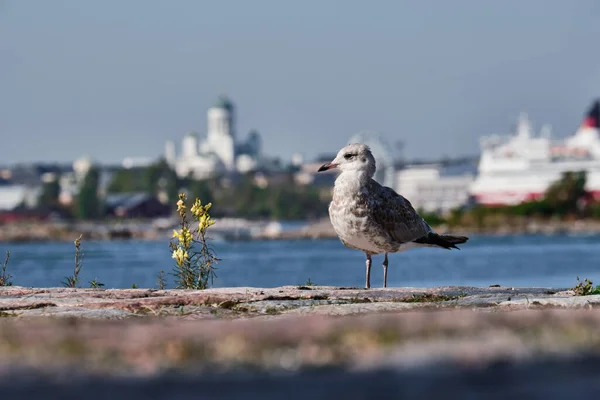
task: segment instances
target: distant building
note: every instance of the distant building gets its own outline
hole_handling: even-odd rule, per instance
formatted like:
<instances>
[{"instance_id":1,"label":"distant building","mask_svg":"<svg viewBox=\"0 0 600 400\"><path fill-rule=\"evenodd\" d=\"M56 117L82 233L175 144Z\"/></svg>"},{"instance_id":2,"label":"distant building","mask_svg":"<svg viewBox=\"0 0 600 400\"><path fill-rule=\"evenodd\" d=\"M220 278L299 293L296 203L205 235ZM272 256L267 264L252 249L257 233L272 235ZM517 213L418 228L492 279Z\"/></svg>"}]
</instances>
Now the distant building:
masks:
<instances>
[{"instance_id":1,"label":"distant building","mask_svg":"<svg viewBox=\"0 0 600 400\"><path fill-rule=\"evenodd\" d=\"M82 182L86 175L93 165L93 161L90 156L85 156L78 159L73 162L73 170L75 177L78 182Z\"/></svg>"},{"instance_id":2,"label":"distant building","mask_svg":"<svg viewBox=\"0 0 600 400\"><path fill-rule=\"evenodd\" d=\"M414 208L430 212L445 213L451 210L468 204L470 200L470 186L475 178L476 162L470 159L440 161L435 163L405 165L399 164L395 166L394 181L391 187L410 201ZM339 172L338 168L317 173L319 167L335 158L336 154L325 154L318 157L312 162L303 163L294 175L295 184L308 185L319 188L331 188Z\"/></svg>"},{"instance_id":3,"label":"distant building","mask_svg":"<svg viewBox=\"0 0 600 400\"><path fill-rule=\"evenodd\" d=\"M106 215L124 218L154 218L168 216L171 212L171 208L169 204L164 204L155 196L150 195L146 193L121 193L117 194L108 194L105 199Z\"/></svg>"},{"instance_id":4,"label":"distant building","mask_svg":"<svg viewBox=\"0 0 600 400\"><path fill-rule=\"evenodd\" d=\"M39 197L42 193L44 185L58 180L59 188L58 203L64 206L72 205L79 192L82 184L91 167L95 165L100 172L98 193L102 198L106 193L106 189L112 178L114 167L102 167L94 163L90 157L84 156L69 164L60 164L56 163L50 164L37 163L27 164L18 164L12 167L0 169L0 211L14 208L21 204L21 209L32 209L40 206L47 211L48 205L38 204Z\"/></svg>"},{"instance_id":5,"label":"distant building","mask_svg":"<svg viewBox=\"0 0 600 400\"><path fill-rule=\"evenodd\" d=\"M227 97L220 97L214 106L207 111L207 134L203 137L194 132L187 133L182 141L182 149L181 154L177 156L174 142L168 141L165 145L165 159L181 178L190 175L196 179L206 179L216 175L237 172L243 173L255 170L260 166L261 162L262 141L259 132L251 131L245 141L240 141L237 137L236 130L235 109L233 104Z\"/></svg>"},{"instance_id":6,"label":"distant building","mask_svg":"<svg viewBox=\"0 0 600 400\"><path fill-rule=\"evenodd\" d=\"M409 200L415 209L419 209L429 212L445 213L465 205L469 202L470 196L469 189L475 178L475 166L468 165L464 168L454 168L445 166L441 164L428 164L407 166L397 172L397 178L395 190Z\"/></svg>"},{"instance_id":7,"label":"distant building","mask_svg":"<svg viewBox=\"0 0 600 400\"><path fill-rule=\"evenodd\" d=\"M33 186L21 184L15 184L11 185L4 185L0 186L0 211L11 211L20 207L29 208L34 208L38 203L38 199L41 193L41 186Z\"/></svg>"},{"instance_id":8,"label":"distant building","mask_svg":"<svg viewBox=\"0 0 600 400\"><path fill-rule=\"evenodd\" d=\"M320 167L325 163L330 161L337 155L333 154L334 155L321 155L311 162L304 163L298 166L299 170L294 175L294 179L295 183L301 185L324 186L332 186L339 172L336 168L321 172L317 172ZM296 161L300 161L299 157Z\"/></svg>"},{"instance_id":9,"label":"distant building","mask_svg":"<svg viewBox=\"0 0 600 400\"><path fill-rule=\"evenodd\" d=\"M304 163L304 158L302 154L300 153L294 153L292 156L291 162L292 166L297 167L301 167Z\"/></svg>"},{"instance_id":10,"label":"distant building","mask_svg":"<svg viewBox=\"0 0 600 400\"><path fill-rule=\"evenodd\" d=\"M84 156L72 162L72 167L70 171L65 171L60 175L59 180L60 191L59 196L59 203L63 205L68 205L72 204L74 199L77 195L86 175L93 165L93 160L88 156Z\"/></svg>"},{"instance_id":11,"label":"distant building","mask_svg":"<svg viewBox=\"0 0 600 400\"><path fill-rule=\"evenodd\" d=\"M126 169L138 168L142 168L149 167L155 160L151 158L147 157L127 157L123 160L122 165L122 167Z\"/></svg>"},{"instance_id":12,"label":"distant building","mask_svg":"<svg viewBox=\"0 0 600 400\"><path fill-rule=\"evenodd\" d=\"M12 172L10 169L6 168L4 169L0 169L0 184L4 184L9 183L12 177Z\"/></svg>"}]
</instances>

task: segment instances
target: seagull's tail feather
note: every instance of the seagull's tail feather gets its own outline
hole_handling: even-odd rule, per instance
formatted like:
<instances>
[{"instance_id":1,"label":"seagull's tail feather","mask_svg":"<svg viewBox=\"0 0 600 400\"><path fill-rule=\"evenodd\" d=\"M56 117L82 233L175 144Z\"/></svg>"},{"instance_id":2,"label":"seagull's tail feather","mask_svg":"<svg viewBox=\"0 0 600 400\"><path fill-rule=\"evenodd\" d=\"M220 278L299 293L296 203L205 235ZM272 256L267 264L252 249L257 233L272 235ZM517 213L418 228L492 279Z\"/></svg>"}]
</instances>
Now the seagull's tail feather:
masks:
<instances>
[{"instance_id":1,"label":"seagull's tail feather","mask_svg":"<svg viewBox=\"0 0 600 400\"><path fill-rule=\"evenodd\" d=\"M464 236L446 235L440 235L431 231L428 235L415 241L417 243L423 244L431 246L440 247L446 249L452 249L452 248L460 250L461 249L455 245L460 244L467 242L469 238Z\"/></svg>"},{"instance_id":2,"label":"seagull's tail feather","mask_svg":"<svg viewBox=\"0 0 600 400\"><path fill-rule=\"evenodd\" d=\"M466 242L470 239L469 238L465 236L449 235L437 235L440 237L441 241L443 241L449 244L449 247L459 249L456 245L457 244L461 244Z\"/></svg>"}]
</instances>

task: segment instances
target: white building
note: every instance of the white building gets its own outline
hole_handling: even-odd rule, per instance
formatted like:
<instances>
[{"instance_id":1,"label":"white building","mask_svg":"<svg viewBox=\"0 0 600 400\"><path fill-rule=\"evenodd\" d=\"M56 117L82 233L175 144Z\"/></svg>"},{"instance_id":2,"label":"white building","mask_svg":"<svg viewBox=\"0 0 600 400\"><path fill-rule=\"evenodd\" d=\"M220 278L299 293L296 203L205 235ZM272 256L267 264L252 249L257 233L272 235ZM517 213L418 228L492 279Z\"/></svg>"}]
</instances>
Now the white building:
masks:
<instances>
[{"instance_id":1,"label":"white building","mask_svg":"<svg viewBox=\"0 0 600 400\"><path fill-rule=\"evenodd\" d=\"M93 166L99 169L99 184L98 193L103 197L106 193L106 189L112 178L112 173L100 167L88 156L83 156L74 161L72 165L72 171L63 171L58 178L60 191L58 200L61 205L71 205L77 196L88 173ZM42 178L43 181L52 181L57 179L56 173ZM134 167L134 165L128 166L125 161L123 164L124 168Z\"/></svg>"},{"instance_id":2,"label":"white building","mask_svg":"<svg viewBox=\"0 0 600 400\"><path fill-rule=\"evenodd\" d=\"M122 162L122 167L126 169L138 168L142 168L149 167L154 161L155 160L149 157L126 157Z\"/></svg>"},{"instance_id":3,"label":"white building","mask_svg":"<svg viewBox=\"0 0 600 400\"><path fill-rule=\"evenodd\" d=\"M20 184L0 186L0 211L10 211L22 205L28 208L32 208L36 206L41 192L41 186L32 186Z\"/></svg>"},{"instance_id":4,"label":"white building","mask_svg":"<svg viewBox=\"0 0 600 400\"><path fill-rule=\"evenodd\" d=\"M475 178L475 174L470 172L464 171L459 174L447 174L443 167L439 164L430 164L426 165L421 165L409 166L398 171L396 175L396 191L409 200L415 209L419 209L429 212L445 213L462 206L468 202L470 194L469 191L471 185Z\"/></svg>"},{"instance_id":5,"label":"white building","mask_svg":"<svg viewBox=\"0 0 600 400\"><path fill-rule=\"evenodd\" d=\"M227 97L220 97L215 105L207 111L207 132L205 136L200 136L194 132L187 133L182 141L182 151L178 158L174 143L170 141L165 144L165 160L173 168L180 177L192 175L196 179L206 179L222 173L240 172L242 173L254 170L260 165L262 141L257 131L250 132L246 141L240 142L237 138L236 131L235 110L232 102Z\"/></svg>"},{"instance_id":6,"label":"white building","mask_svg":"<svg viewBox=\"0 0 600 400\"><path fill-rule=\"evenodd\" d=\"M536 135L526 114L522 113L518 119L516 131L505 135L492 135L480 138L481 155L477 177L469 191L479 204L491 206L519 204L523 202L538 200L544 197L546 190L566 172L586 171L586 189L596 199L600 199L600 100L595 100L585 114L577 130L567 138L552 140L549 128L543 129Z\"/></svg>"}]
</instances>

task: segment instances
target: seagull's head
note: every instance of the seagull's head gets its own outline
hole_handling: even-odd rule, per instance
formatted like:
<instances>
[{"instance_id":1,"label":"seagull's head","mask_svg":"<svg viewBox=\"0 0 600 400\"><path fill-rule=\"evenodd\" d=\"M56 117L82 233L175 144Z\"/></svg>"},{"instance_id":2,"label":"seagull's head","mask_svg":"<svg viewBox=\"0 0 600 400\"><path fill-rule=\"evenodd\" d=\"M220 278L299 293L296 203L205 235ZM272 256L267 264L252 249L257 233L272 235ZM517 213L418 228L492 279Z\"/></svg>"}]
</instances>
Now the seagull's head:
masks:
<instances>
[{"instance_id":1,"label":"seagull's head","mask_svg":"<svg viewBox=\"0 0 600 400\"><path fill-rule=\"evenodd\" d=\"M318 171L319 172L331 169L336 168L343 172L354 171L352 172L364 173L371 178L375 174L376 168L376 164L375 159L372 154L369 147L364 144L356 143L347 145L340 150L332 161L321 166Z\"/></svg>"}]
</instances>

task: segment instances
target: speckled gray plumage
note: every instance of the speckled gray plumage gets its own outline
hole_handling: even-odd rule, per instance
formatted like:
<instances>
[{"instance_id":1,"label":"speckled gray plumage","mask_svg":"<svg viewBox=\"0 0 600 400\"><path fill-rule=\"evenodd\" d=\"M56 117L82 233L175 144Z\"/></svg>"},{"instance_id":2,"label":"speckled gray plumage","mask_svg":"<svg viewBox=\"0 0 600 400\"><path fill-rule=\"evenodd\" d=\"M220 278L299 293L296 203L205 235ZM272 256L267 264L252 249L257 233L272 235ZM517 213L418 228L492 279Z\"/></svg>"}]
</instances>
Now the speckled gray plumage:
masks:
<instances>
[{"instance_id":1,"label":"speckled gray plumage","mask_svg":"<svg viewBox=\"0 0 600 400\"><path fill-rule=\"evenodd\" d=\"M356 168L342 171L335 181L332 201L329 207L329 213L331 222L342 243L348 247L363 251L372 255L402 251L406 248L414 246L407 244L427 235L431 230L430 226L420 217L409 201L391 189L381 185L372 178L376 168L375 160L367 146L362 144L353 144L342 149L342 153L355 153L367 161Z\"/></svg>"},{"instance_id":2,"label":"speckled gray plumage","mask_svg":"<svg viewBox=\"0 0 600 400\"><path fill-rule=\"evenodd\" d=\"M371 178L357 185L349 181L356 178L352 176L345 176L343 172L337 179L335 184L332 201L329 207L329 213L331 222L342 243L348 247L363 251L372 255L402 251L418 245L406 245L427 235L432 229L413 208L409 201L389 188L382 186ZM368 243L362 244L361 238L366 239Z\"/></svg>"},{"instance_id":3,"label":"speckled gray plumage","mask_svg":"<svg viewBox=\"0 0 600 400\"><path fill-rule=\"evenodd\" d=\"M460 236L439 236L416 211L408 200L390 188L381 185L373 179L376 169L375 160L368 146L361 144L351 144L340 150L333 161L322 166L319 170L338 168L341 172L335 181L332 200L329 206L329 216L334 229L342 243L347 247L363 251L367 258L366 288L370 286L371 255L385 254L384 264L384 288L387 280L387 253L401 252L412 248L423 247L457 248L455 244L467 242L468 238Z\"/></svg>"}]
</instances>

